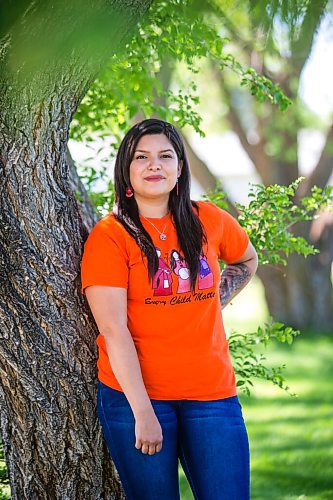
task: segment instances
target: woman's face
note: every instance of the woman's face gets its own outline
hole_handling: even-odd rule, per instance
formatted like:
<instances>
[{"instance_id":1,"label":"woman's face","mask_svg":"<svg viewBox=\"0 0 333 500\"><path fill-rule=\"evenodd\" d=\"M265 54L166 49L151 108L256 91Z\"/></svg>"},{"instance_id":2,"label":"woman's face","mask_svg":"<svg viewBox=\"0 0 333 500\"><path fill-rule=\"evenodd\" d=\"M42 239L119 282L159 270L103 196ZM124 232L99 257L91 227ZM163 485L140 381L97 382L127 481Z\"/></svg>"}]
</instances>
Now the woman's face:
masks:
<instances>
[{"instance_id":1,"label":"woman's face","mask_svg":"<svg viewBox=\"0 0 333 500\"><path fill-rule=\"evenodd\" d=\"M144 199L161 198L168 197L170 192L174 187L181 170L181 166L178 167L179 161L176 153L172 145L164 134L150 134L142 136L136 147L130 167L130 179L135 198Z\"/></svg>"}]
</instances>

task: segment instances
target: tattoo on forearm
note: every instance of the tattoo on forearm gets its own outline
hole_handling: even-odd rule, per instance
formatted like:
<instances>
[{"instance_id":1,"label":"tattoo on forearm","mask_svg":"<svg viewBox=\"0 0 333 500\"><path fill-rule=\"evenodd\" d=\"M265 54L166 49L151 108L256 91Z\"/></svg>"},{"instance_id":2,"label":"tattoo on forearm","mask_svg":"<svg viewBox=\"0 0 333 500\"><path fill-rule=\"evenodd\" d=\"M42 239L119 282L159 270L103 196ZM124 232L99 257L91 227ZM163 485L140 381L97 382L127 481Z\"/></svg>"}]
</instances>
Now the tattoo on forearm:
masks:
<instances>
[{"instance_id":1,"label":"tattoo on forearm","mask_svg":"<svg viewBox=\"0 0 333 500\"><path fill-rule=\"evenodd\" d=\"M252 276L248 266L244 263L237 264L227 265L221 274L221 279L219 287L220 298L220 302L222 306L222 309L241 291L250 280Z\"/></svg>"}]
</instances>

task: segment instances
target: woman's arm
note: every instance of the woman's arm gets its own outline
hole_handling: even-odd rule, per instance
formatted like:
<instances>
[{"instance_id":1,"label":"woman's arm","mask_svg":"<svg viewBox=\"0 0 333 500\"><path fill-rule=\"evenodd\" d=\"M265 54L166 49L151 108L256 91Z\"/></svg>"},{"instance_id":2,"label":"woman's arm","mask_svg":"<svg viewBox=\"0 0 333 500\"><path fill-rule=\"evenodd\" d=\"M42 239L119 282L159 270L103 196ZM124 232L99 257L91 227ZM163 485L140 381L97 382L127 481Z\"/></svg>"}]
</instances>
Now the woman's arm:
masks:
<instances>
[{"instance_id":1,"label":"woman's arm","mask_svg":"<svg viewBox=\"0 0 333 500\"><path fill-rule=\"evenodd\" d=\"M258 265L258 257L256 251L251 242L249 242L247 249L240 259L231 264L228 264L221 273L221 279L219 287L220 301L222 309L247 285L256 272Z\"/></svg>"},{"instance_id":2,"label":"woman's arm","mask_svg":"<svg viewBox=\"0 0 333 500\"><path fill-rule=\"evenodd\" d=\"M127 289L122 287L104 286L91 285L85 288L86 296L91 310L98 327L100 333L104 336L107 352L112 369L119 383L123 390L136 418L154 411L143 381L140 364L138 358L137 352L130 332L127 327Z\"/></svg>"}]
</instances>

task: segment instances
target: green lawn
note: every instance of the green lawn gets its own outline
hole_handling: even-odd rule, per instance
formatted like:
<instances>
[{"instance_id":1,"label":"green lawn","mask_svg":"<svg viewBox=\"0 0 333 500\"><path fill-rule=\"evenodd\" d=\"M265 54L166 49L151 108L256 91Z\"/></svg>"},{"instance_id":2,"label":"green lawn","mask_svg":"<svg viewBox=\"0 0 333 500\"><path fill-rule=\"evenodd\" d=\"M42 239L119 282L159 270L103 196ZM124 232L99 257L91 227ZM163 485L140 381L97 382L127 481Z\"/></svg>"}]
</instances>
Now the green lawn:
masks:
<instances>
[{"instance_id":1,"label":"green lawn","mask_svg":"<svg viewBox=\"0 0 333 500\"><path fill-rule=\"evenodd\" d=\"M251 499L256 500L326 500L333 499L333 331L331 336L312 336L303 334L297 337L292 345L272 343L266 350L260 346L259 351L265 353L267 365L274 366L286 364L285 377L291 392L298 393L296 398L268 382L257 381L250 398L238 390L249 437L251 458ZM227 334L234 328L245 333L254 329L266 319L267 312L264 305L262 289L254 279L239 296L223 312ZM180 467L181 500L193 499L186 479ZM4 464L0 459L0 482L3 475ZM9 493L1 495L0 486L0 500L9 498Z\"/></svg>"},{"instance_id":2,"label":"green lawn","mask_svg":"<svg viewBox=\"0 0 333 500\"><path fill-rule=\"evenodd\" d=\"M325 500L333 499L333 334L332 337L323 337L315 339L296 338L292 346L273 345L265 351L270 366L287 365L285 373L291 392L297 393L298 397L292 397L284 391L267 382L258 382L250 397L239 393L250 442L251 468L251 498L257 500L294 500L298 499ZM194 499L180 467L182 500Z\"/></svg>"},{"instance_id":3,"label":"green lawn","mask_svg":"<svg viewBox=\"0 0 333 500\"><path fill-rule=\"evenodd\" d=\"M243 408L243 414L249 435L251 463L251 499L256 500L333 500L333 327L331 336L325 336L305 334L296 337L292 346L274 342L266 348L258 347L257 351L265 354L267 366L275 367L286 364L285 377L291 393L296 393L298 397L292 397L286 392L266 381L255 381L255 387L249 397L239 390L239 398ZM257 326L267 320L267 310L262 286L256 276L223 312L224 323L228 337L232 328L243 333L256 330ZM194 499L180 466L180 480L182 500Z\"/></svg>"}]
</instances>

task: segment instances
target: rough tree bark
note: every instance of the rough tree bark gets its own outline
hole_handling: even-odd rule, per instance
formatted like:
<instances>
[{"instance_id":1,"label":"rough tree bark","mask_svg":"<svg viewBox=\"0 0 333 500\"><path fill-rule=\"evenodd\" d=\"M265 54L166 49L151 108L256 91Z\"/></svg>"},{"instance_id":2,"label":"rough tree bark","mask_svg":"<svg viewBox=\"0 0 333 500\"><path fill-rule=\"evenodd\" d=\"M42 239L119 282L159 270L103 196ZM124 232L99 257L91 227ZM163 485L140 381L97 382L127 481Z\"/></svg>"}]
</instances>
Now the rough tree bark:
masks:
<instances>
[{"instance_id":1,"label":"rough tree bark","mask_svg":"<svg viewBox=\"0 0 333 500\"><path fill-rule=\"evenodd\" d=\"M151 0L98 0L83 2L52 1L52 9L48 2L18 1L19 10L7 16L8 24L0 30L0 296L0 379L1 431L13 499L83 499L122 498L123 492L105 446L96 412L97 352L95 341L97 330L88 306L80 292L80 264L84 240L97 218L89 203L80 205L73 190L82 190L67 152L68 132L71 119L87 90L109 57L122 47L139 20L149 7ZM7 8L14 8L10 1Z\"/></svg>"}]
</instances>

